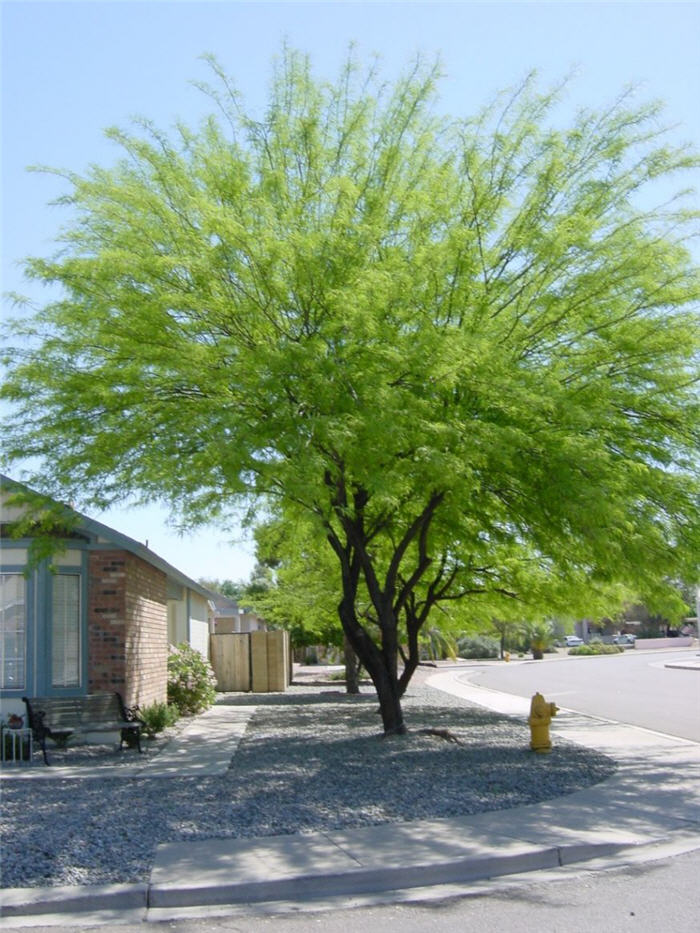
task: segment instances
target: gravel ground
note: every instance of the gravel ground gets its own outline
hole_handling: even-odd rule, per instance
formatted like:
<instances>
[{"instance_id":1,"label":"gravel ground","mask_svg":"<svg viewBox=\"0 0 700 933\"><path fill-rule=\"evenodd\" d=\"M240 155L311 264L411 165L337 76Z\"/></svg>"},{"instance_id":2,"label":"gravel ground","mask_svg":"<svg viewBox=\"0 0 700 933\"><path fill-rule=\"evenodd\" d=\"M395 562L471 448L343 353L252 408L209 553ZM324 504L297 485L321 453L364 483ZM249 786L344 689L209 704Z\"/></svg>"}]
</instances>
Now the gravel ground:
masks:
<instances>
[{"instance_id":1,"label":"gravel ground","mask_svg":"<svg viewBox=\"0 0 700 933\"><path fill-rule=\"evenodd\" d=\"M235 702L259 706L225 776L173 779L112 777L96 780L3 781L0 844L2 848L2 887L145 881L149 876L156 846L161 842L216 837L246 837L342 829L389 822L447 817L511 808L574 792L609 777L616 768L612 759L558 739L550 756L537 756L528 751L529 732L522 722L497 715L428 687L412 685L403 703L411 730L429 727L448 728L462 741L460 745L415 732L401 738L380 739L376 697L369 691L353 699L331 689L292 687L287 694L267 698L236 696ZM94 763L95 752L75 748L69 758L71 764Z\"/></svg>"}]
</instances>

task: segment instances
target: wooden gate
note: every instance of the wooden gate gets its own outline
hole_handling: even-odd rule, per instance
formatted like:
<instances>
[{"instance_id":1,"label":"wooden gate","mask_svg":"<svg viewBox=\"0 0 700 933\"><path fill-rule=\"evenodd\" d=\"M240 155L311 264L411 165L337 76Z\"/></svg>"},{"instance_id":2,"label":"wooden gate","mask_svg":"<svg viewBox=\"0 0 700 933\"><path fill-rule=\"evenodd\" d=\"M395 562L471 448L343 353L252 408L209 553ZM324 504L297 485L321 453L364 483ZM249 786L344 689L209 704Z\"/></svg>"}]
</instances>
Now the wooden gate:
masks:
<instances>
[{"instance_id":1,"label":"wooden gate","mask_svg":"<svg viewBox=\"0 0 700 933\"><path fill-rule=\"evenodd\" d=\"M283 630L269 632L259 631L238 634L228 633L211 635L211 661L217 680L217 690L224 692L252 692L257 693L284 692L291 679L291 658L289 633Z\"/></svg>"}]
</instances>

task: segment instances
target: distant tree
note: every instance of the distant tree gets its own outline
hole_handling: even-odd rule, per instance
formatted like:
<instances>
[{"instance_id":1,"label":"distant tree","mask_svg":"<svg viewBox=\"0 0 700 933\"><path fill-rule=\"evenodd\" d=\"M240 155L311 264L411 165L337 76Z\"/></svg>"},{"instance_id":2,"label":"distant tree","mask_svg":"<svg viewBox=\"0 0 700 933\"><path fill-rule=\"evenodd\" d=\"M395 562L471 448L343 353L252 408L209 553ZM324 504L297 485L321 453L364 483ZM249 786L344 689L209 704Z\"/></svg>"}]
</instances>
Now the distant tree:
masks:
<instances>
[{"instance_id":1,"label":"distant tree","mask_svg":"<svg viewBox=\"0 0 700 933\"><path fill-rule=\"evenodd\" d=\"M638 633L647 637L666 635L669 630L675 631L683 627L684 619L695 616L695 587L682 582L675 581L669 584L668 590L663 594L664 598L646 602L639 599L629 599L621 610L614 615L615 628L626 625L630 621L642 624ZM599 629L605 621L612 621L605 619L598 625Z\"/></svg>"},{"instance_id":2,"label":"distant tree","mask_svg":"<svg viewBox=\"0 0 700 933\"><path fill-rule=\"evenodd\" d=\"M254 607L270 621L289 630L293 646L332 645L347 651L337 610L340 594L340 588L331 553L312 525L307 522L285 522L281 516L275 518L269 517L255 527L254 535L259 566L275 567L273 582L266 588L250 594ZM357 692L356 673L356 660L351 651L346 659L348 692Z\"/></svg>"},{"instance_id":3,"label":"distant tree","mask_svg":"<svg viewBox=\"0 0 700 933\"><path fill-rule=\"evenodd\" d=\"M239 602L243 599L247 584L243 581L233 581L228 579L224 580L200 578L199 583L211 590L222 595Z\"/></svg>"},{"instance_id":4,"label":"distant tree","mask_svg":"<svg viewBox=\"0 0 700 933\"><path fill-rule=\"evenodd\" d=\"M510 641L517 631L517 624L509 619L501 619L495 618L491 620L489 628L498 636L499 642L499 655L502 660L505 656L506 651L510 646Z\"/></svg>"},{"instance_id":5,"label":"distant tree","mask_svg":"<svg viewBox=\"0 0 700 933\"><path fill-rule=\"evenodd\" d=\"M667 196L673 175L698 166L696 156L665 142L655 107L633 107L625 95L601 112L581 112L565 124L556 111L557 93L539 93L531 79L472 119L448 120L436 108L437 70L417 66L390 87L349 62L336 84L315 81L307 59L290 51L281 58L263 117L249 115L226 75L214 65L221 84L210 91L222 117L168 135L144 121L135 132L109 131L125 153L116 166L67 175L71 220L54 258L27 260L28 277L61 288L60 296L14 326L2 398L16 405L4 438L9 459L38 458L32 482L76 501L104 507L131 494L167 501L191 524L225 518L232 506L263 499L312 524L334 561L340 623L377 689L385 734L405 732L400 699L418 661L419 634L435 607L466 598L527 598L529 577L549 576L560 587L618 580L649 596L664 588L664 578L697 579L700 544L698 501L698 274L684 245L696 218L683 200ZM401 644L408 654L401 672L397 662ZM660 179L663 204L651 200Z\"/></svg>"}]
</instances>

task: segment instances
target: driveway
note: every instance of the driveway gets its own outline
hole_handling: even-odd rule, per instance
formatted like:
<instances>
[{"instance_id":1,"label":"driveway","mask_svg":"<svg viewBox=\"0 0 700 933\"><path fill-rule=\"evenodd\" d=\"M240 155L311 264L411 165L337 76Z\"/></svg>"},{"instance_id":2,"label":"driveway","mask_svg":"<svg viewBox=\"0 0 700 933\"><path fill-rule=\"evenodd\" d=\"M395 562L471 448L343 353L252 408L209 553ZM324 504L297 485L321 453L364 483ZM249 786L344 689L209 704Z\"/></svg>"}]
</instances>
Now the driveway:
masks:
<instances>
[{"instance_id":1,"label":"driveway","mask_svg":"<svg viewBox=\"0 0 700 933\"><path fill-rule=\"evenodd\" d=\"M700 670L679 669L665 666L680 660L698 660L698 648L647 651L627 650L624 654L595 657L555 657L541 661L518 661L491 663L472 668L462 676L467 682L528 698L537 691L543 693L548 701L555 701L559 707L639 726L667 734L700 742Z\"/></svg>"}]
</instances>

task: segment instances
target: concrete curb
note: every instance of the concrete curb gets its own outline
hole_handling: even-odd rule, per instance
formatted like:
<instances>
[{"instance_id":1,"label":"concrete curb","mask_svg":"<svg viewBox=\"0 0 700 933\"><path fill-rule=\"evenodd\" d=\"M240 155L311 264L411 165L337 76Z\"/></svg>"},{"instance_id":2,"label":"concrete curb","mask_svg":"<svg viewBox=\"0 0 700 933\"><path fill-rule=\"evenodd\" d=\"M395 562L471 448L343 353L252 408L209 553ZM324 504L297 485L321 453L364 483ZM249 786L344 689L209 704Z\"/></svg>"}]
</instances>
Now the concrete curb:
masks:
<instances>
[{"instance_id":1,"label":"concrete curb","mask_svg":"<svg viewBox=\"0 0 700 933\"><path fill-rule=\"evenodd\" d=\"M148 904L149 885L145 882L131 884L112 884L85 886L66 886L22 888L6 888L1 890L2 905L0 909L0 915L3 919L14 917L60 913L106 910L117 909L122 910L146 908Z\"/></svg>"},{"instance_id":2,"label":"concrete curb","mask_svg":"<svg viewBox=\"0 0 700 933\"><path fill-rule=\"evenodd\" d=\"M575 843L563 846L534 848L511 855L396 866L378 871L362 868L348 872L302 874L280 880L209 885L175 886L147 883L2 889L2 926L11 926L13 919L114 910L125 911L268 903L279 901L305 901L351 895L378 895L401 890L458 885L544 870L551 870L598 861L608 868L630 856L634 862L643 861L646 849L650 860L666 857L669 843L664 840L665 850L662 855L658 843L640 846L609 843ZM694 842L681 844L682 852L700 847L700 836ZM679 847L671 845L673 852Z\"/></svg>"},{"instance_id":3,"label":"concrete curb","mask_svg":"<svg viewBox=\"0 0 700 933\"><path fill-rule=\"evenodd\" d=\"M402 883L382 891L362 893L320 894L312 898L300 895L296 890L291 898L168 907L149 907L143 902L136 908L119 907L113 902L88 902L92 892L81 886L61 888L65 900L56 897L56 889L34 889L35 892L53 892L52 902L46 904L45 912L17 913L0 920L0 929L30 928L36 926L73 924L76 929L86 925L99 927L126 922L137 924L147 921L158 922L192 918L272 916L346 908L350 905L359 906L433 901L479 893L485 894L531 884L531 870L451 882L443 879L431 886L427 881L409 888ZM600 845L597 852L590 851L591 858L584 861L574 859L574 852L558 849L563 865L538 871L538 883L565 882L572 877L570 873L606 871L672 857L700 849L700 834L680 834L676 837L636 846L616 847L617 853L605 855ZM120 889L132 902L138 900L149 884L102 886L107 889ZM82 894L87 891L79 906L69 900L71 894ZM16 889L8 893L25 897L30 889Z\"/></svg>"},{"instance_id":4,"label":"concrete curb","mask_svg":"<svg viewBox=\"0 0 700 933\"><path fill-rule=\"evenodd\" d=\"M396 866L380 870L364 868L340 873L302 875L269 882L249 882L238 884L197 886L174 889L166 885L150 885L149 907L155 908L254 903L296 899L303 900L348 895L379 894L401 889L457 884L559 867L593 859L609 857L620 852L623 847L615 844L583 845L532 849L513 855L460 859L444 862Z\"/></svg>"}]
</instances>

